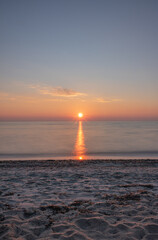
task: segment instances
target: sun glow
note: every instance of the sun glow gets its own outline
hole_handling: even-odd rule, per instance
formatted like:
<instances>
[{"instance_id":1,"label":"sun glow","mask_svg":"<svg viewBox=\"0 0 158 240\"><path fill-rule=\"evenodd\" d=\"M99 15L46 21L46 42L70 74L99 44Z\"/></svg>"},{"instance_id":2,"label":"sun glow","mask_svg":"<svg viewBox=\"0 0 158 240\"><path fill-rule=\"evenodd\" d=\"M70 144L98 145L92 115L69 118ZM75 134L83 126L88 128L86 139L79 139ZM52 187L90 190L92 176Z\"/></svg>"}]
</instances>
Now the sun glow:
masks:
<instances>
[{"instance_id":1,"label":"sun glow","mask_svg":"<svg viewBox=\"0 0 158 240\"><path fill-rule=\"evenodd\" d=\"M79 112L81 113L78 113L78 117L81 118L83 117L83 113Z\"/></svg>"}]
</instances>

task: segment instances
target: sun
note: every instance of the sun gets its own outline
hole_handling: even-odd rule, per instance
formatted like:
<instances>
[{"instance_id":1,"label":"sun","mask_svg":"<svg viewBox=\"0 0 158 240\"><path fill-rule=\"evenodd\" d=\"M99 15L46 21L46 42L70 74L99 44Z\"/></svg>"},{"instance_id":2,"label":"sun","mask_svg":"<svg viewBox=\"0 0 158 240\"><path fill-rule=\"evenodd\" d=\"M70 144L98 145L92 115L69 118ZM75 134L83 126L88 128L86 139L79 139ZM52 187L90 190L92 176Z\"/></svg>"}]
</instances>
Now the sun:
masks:
<instances>
[{"instance_id":1,"label":"sun","mask_svg":"<svg viewBox=\"0 0 158 240\"><path fill-rule=\"evenodd\" d=\"M78 113L78 117L81 118L83 117L83 113L79 112L81 113Z\"/></svg>"}]
</instances>

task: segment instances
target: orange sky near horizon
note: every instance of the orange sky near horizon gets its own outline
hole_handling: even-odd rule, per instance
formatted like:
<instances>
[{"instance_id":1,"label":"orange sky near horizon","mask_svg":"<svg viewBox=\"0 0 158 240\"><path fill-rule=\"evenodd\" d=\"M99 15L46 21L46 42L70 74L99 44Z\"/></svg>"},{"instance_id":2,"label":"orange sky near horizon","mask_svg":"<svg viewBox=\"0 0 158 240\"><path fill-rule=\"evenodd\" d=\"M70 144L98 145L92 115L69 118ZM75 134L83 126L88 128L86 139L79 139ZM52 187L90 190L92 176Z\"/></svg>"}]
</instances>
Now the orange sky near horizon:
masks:
<instances>
[{"instance_id":1,"label":"orange sky near horizon","mask_svg":"<svg viewBox=\"0 0 158 240\"><path fill-rule=\"evenodd\" d=\"M75 120L78 118L77 115L80 111L84 114L83 120L140 120L138 119L147 120L158 120L158 115L157 106L150 103L142 102L137 101L133 100L133 101L128 100L128 101L123 100L102 102L95 99L89 98L87 96L83 99L77 99L73 98L68 99L63 98L58 100L43 98L31 98L27 97L21 98L16 97L13 99L1 99L0 108L0 120Z\"/></svg>"}]
</instances>

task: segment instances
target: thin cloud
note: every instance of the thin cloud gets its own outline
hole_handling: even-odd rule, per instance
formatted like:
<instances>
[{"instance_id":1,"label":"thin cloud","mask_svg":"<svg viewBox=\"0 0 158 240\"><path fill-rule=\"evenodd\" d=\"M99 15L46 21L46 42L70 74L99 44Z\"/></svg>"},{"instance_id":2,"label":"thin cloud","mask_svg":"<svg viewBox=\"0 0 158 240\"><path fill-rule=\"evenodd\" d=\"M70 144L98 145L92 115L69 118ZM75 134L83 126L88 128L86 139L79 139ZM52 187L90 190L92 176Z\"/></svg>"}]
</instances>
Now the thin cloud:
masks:
<instances>
[{"instance_id":1,"label":"thin cloud","mask_svg":"<svg viewBox=\"0 0 158 240\"><path fill-rule=\"evenodd\" d=\"M75 97L84 96L87 94L79 92L78 92L74 90L66 88L58 87L44 87L38 86L32 85L34 86L30 86L30 88L37 90L40 94L52 96L59 97Z\"/></svg>"},{"instance_id":2,"label":"thin cloud","mask_svg":"<svg viewBox=\"0 0 158 240\"><path fill-rule=\"evenodd\" d=\"M4 92L0 92L0 99L2 98L6 98L10 95L8 93Z\"/></svg>"},{"instance_id":3,"label":"thin cloud","mask_svg":"<svg viewBox=\"0 0 158 240\"><path fill-rule=\"evenodd\" d=\"M8 100L6 101L12 101L16 100L16 98L12 96L7 93L3 92L0 92L0 100L2 101L6 100L4 101Z\"/></svg>"},{"instance_id":4,"label":"thin cloud","mask_svg":"<svg viewBox=\"0 0 158 240\"><path fill-rule=\"evenodd\" d=\"M97 98L96 97L95 102L102 103L109 103L116 102L120 102L123 100L121 99L107 99L101 98Z\"/></svg>"},{"instance_id":5,"label":"thin cloud","mask_svg":"<svg viewBox=\"0 0 158 240\"><path fill-rule=\"evenodd\" d=\"M29 102L33 102L37 101L37 98L33 97L20 95L16 95L8 93L0 92L0 100L3 101L20 101Z\"/></svg>"}]
</instances>

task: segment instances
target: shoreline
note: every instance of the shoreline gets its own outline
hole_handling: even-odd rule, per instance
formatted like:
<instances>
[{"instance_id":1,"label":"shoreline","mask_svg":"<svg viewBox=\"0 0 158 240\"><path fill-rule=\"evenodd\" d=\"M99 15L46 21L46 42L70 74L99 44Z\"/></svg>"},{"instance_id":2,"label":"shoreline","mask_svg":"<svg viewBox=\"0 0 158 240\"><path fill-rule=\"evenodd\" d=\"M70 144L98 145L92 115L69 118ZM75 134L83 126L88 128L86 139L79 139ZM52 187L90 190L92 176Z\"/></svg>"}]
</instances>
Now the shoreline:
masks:
<instances>
[{"instance_id":1,"label":"shoreline","mask_svg":"<svg viewBox=\"0 0 158 240\"><path fill-rule=\"evenodd\" d=\"M92 164L106 164L110 166L110 164L113 165L117 165L122 164L126 166L143 165L141 166L153 165L158 164L158 159L151 159L147 158L149 159L98 159L78 160L73 159L59 160L54 159L48 160L4 160L0 160L0 167L21 167L19 166L26 167L48 167L53 166L58 167L58 166L62 167L68 166L66 167L73 166L80 166Z\"/></svg>"}]
</instances>

